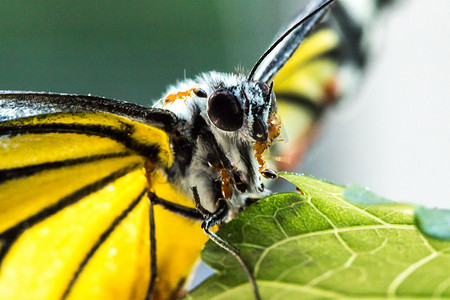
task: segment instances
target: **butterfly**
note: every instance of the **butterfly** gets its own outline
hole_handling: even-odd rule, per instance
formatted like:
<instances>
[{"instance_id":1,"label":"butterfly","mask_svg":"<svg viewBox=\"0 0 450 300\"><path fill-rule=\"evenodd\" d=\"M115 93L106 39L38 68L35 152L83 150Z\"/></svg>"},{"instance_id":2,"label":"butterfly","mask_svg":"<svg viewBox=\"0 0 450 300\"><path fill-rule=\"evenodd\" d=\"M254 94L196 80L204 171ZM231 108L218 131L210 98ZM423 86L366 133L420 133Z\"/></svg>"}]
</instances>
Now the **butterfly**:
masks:
<instances>
[{"instance_id":1,"label":"butterfly","mask_svg":"<svg viewBox=\"0 0 450 300\"><path fill-rule=\"evenodd\" d=\"M275 92L286 99L298 91L289 91L280 71L314 27L322 18L333 1L313 1L293 22L289 28L263 55L249 74L204 73L192 80L185 80L170 88L165 98L152 108L105 98L78 95L4 91L0 95L0 206L0 298L36 298L41 299L102 298L165 299L177 292L196 260L200 249L208 237L234 254L246 271L255 291L255 298L259 297L256 282L236 249L218 237L211 228L223 223L268 193L261 177L274 178L275 174L262 153L281 139L282 125L278 116ZM331 50L334 46L329 35L319 41L309 40L312 45L326 40ZM330 99L335 96L331 87Z\"/></svg>"}]
</instances>

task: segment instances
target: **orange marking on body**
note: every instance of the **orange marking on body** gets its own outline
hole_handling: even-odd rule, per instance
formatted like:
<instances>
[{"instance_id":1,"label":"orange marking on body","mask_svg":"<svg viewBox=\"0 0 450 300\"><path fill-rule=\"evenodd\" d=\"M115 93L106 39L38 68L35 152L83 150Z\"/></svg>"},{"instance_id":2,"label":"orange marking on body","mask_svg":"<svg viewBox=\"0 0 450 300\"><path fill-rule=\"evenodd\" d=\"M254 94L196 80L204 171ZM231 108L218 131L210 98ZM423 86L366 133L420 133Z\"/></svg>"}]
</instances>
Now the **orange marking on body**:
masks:
<instances>
[{"instance_id":1,"label":"orange marking on body","mask_svg":"<svg viewBox=\"0 0 450 300\"><path fill-rule=\"evenodd\" d=\"M254 154L255 158L259 164L260 165L259 170L259 172L263 172L266 168L267 170L267 164L262 154L268 146L269 145L269 141L257 141L253 147Z\"/></svg>"},{"instance_id":2,"label":"orange marking on body","mask_svg":"<svg viewBox=\"0 0 450 300\"><path fill-rule=\"evenodd\" d=\"M231 184L231 178L225 169L226 168L223 168L219 170L221 174L222 178L222 186L221 188L223 197L226 199L231 199L232 197L233 192Z\"/></svg>"},{"instance_id":3,"label":"orange marking on body","mask_svg":"<svg viewBox=\"0 0 450 300\"><path fill-rule=\"evenodd\" d=\"M177 92L176 94L169 94L165 99L164 97L164 102L162 106L163 109L165 105L170 104L176 101L176 100L183 99L185 103L186 102L188 97L192 94L193 91L195 93L200 89L196 88L191 88L190 90Z\"/></svg>"},{"instance_id":4,"label":"orange marking on body","mask_svg":"<svg viewBox=\"0 0 450 300\"><path fill-rule=\"evenodd\" d=\"M219 173L220 173L221 179L221 188L222 196L226 199L231 199L233 194L233 189L231 183L232 178L231 177L223 166L222 162L221 161L217 161L210 165L210 166Z\"/></svg>"},{"instance_id":5,"label":"orange marking on body","mask_svg":"<svg viewBox=\"0 0 450 300\"><path fill-rule=\"evenodd\" d=\"M281 130L281 122L278 116L275 113L270 115L268 123L268 141L257 141L253 148L255 158L258 162L260 166L259 171L260 173L267 169L267 164L263 156L263 152L273 143L273 140L280 136Z\"/></svg>"},{"instance_id":6,"label":"orange marking on body","mask_svg":"<svg viewBox=\"0 0 450 300\"><path fill-rule=\"evenodd\" d=\"M269 116L268 127L268 135L271 142L279 136L281 132L281 121L279 117L275 114L271 114L270 118Z\"/></svg>"}]
</instances>

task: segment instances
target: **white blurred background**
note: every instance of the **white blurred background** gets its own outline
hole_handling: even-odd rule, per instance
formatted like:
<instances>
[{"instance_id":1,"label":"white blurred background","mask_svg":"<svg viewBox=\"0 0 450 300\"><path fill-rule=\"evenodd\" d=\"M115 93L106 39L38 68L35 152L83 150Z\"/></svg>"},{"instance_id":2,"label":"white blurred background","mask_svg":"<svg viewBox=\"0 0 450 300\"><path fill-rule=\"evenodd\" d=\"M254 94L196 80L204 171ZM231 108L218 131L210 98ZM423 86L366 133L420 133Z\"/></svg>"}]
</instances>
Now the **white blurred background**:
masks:
<instances>
[{"instance_id":1,"label":"white blurred background","mask_svg":"<svg viewBox=\"0 0 450 300\"><path fill-rule=\"evenodd\" d=\"M447 189L450 185L450 20L450 0L407 0L397 5L383 17L384 27L381 45L355 98L348 103L344 103L328 115L321 135L307 155L301 171L342 184L357 183L368 187L378 194L396 201L450 208L450 193Z\"/></svg>"}]
</instances>

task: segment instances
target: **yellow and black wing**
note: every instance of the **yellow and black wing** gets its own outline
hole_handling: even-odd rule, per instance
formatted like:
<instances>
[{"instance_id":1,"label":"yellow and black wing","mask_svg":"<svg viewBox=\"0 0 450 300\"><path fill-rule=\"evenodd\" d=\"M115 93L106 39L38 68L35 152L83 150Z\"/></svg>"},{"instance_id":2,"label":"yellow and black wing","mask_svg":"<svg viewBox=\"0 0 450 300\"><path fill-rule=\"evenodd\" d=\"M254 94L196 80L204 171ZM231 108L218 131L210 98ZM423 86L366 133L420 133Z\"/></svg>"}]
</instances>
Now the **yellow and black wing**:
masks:
<instances>
[{"instance_id":1,"label":"yellow and black wing","mask_svg":"<svg viewBox=\"0 0 450 300\"><path fill-rule=\"evenodd\" d=\"M330 28L326 27L319 29L312 34L301 44L292 57L274 78L274 91L277 97L278 113L283 123L283 128L289 140L277 144L272 154L280 156L279 168L285 170L294 170L316 134L318 129L317 124L325 109L337 99L339 95L338 87L339 83L338 73L340 69L341 61L338 56L340 41L338 34Z\"/></svg>"},{"instance_id":2,"label":"yellow and black wing","mask_svg":"<svg viewBox=\"0 0 450 300\"><path fill-rule=\"evenodd\" d=\"M169 167L172 161L168 133L174 129L176 117L169 112L102 98L70 95L35 93L13 93L3 92L0 97L0 299L144 299L147 295L150 278L150 206L147 194L149 188L162 197L184 205L188 200L175 192L162 176L155 172L150 181L143 165L149 161L158 168ZM196 259L205 239L198 224L165 211L159 207L154 210L156 226L158 279L153 294L153 299L165 299L176 290L181 278L185 278ZM191 236L179 257L174 250L180 239L187 239L185 235Z\"/></svg>"},{"instance_id":3,"label":"yellow and black wing","mask_svg":"<svg viewBox=\"0 0 450 300\"><path fill-rule=\"evenodd\" d=\"M278 113L283 123L288 142L276 144L271 154L280 157L279 168L285 170L296 170L302 157L319 130L319 121L324 112L339 99L351 95L366 66L370 51L370 30L373 26L379 13L393 2L389 0L370 1L371 11L367 11L365 15L357 10L353 9L351 1L341 0L335 2L330 10L330 14L324 22L318 24L294 52L292 56L274 77L274 91L277 97Z\"/></svg>"}]
</instances>

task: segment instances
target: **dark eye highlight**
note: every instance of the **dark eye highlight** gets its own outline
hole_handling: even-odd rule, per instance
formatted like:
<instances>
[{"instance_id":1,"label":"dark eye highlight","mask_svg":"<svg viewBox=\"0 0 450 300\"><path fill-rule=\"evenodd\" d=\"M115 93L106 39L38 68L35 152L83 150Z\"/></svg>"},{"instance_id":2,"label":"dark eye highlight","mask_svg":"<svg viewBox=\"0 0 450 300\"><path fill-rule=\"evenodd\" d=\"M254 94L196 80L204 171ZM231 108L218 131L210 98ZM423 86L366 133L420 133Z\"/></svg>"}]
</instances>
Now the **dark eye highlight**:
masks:
<instances>
[{"instance_id":1,"label":"dark eye highlight","mask_svg":"<svg viewBox=\"0 0 450 300\"><path fill-rule=\"evenodd\" d=\"M243 109L241 104L234 94L228 89L223 88L217 90L213 92L208 100L207 111L208 116L212 123L217 127L225 131L235 131L241 128L243 124L244 114Z\"/></svg>"}]
</instances>

